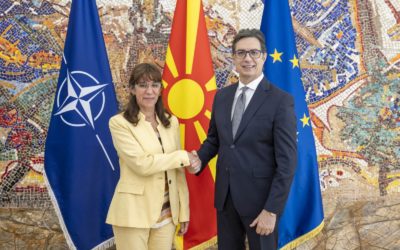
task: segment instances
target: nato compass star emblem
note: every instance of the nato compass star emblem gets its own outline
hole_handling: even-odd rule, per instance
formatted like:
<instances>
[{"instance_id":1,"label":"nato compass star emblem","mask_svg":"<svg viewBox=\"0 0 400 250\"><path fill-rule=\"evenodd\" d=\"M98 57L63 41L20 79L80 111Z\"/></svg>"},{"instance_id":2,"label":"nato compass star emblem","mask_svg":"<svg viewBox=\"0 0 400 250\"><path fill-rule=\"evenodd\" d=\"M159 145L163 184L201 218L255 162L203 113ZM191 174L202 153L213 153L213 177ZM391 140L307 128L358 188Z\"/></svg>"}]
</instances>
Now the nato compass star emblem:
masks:
<instances>
[{"instance_id":1,"label":"nato compass star emblem","mask_svg":"<svg viewBox=\"0 0 400 250\"><path fill-rule=\"evenodd\" d=\"M57 102L58 110L54 115L60 115L63 122L71 126L78 127L84 126L88 125L95 129L94 122L101 114L104 107L105 102L105 98L103 90L108 84L100 84L94 77L87 73L82 71L76 71L70 72L67 68L67 75L60 87L60 89L57 95ZM88 87L83 87L73 76L77 74L85 75L89 78L93 80L96 84ZM91 103L100 93L102 98L102 103L101 108L98 112L95 117L92 112ZM84 123L76 123L68 121L63 116L64 113L70 112L71 110L80 116ZM60 95L64 89L66 83L67 95L62 101Z\"/></svg>"},{"instance_id":2,"label":"nato compass star emblem","mask_svg":"<svg viewBox=\"0 0 400 250\"><path fill-rule=\"evenodd\" d=\"M58 109L53 116L59 116L62 121L68 126L75 127L79 127L90 126L95 131L96 131L95 122L101 115L104 109L106 99L103 90L108 84L101 84L97 79L87 72L81 71L69 71L65 57L63 57L66 68L66 76L61 84L57 94L56 103ZM116 170L115 169L105 148L98 134L96 133L96 137L113 171Z\"/></svg>"}]
</instances>

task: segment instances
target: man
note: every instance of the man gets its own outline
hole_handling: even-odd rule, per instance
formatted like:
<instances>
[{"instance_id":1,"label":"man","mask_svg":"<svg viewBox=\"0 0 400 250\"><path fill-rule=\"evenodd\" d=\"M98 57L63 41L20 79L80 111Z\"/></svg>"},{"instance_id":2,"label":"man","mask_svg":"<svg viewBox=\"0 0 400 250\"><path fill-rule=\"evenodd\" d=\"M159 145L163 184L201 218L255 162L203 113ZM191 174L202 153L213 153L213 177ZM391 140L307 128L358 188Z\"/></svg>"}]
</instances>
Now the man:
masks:
<instances>
[{"instance_id":1,"label":"man","mask_svg":"<svg viewBox=\"0 0 400 250\"><path fill-rule=\"evenodd\" d=\"M294 102L292 96L271 84L263 75L263 65L267 57L264 36L261 31L254 29L245 29L239 31L234 39L232 47L234 64L239 75L239 83L224 88L218 91L214 100L212 114L207 138L197 152L201 162L201 169L191 170L199 174L213 157L218 154L215 188L215 206L217 210L218 242L218 250L245 249L245 238L247 234L250 249L277 249L277 226L279 217L283 211L295 170L297 158L296 132L296 118L294 112Z\"/></svg>"}]
</instances>

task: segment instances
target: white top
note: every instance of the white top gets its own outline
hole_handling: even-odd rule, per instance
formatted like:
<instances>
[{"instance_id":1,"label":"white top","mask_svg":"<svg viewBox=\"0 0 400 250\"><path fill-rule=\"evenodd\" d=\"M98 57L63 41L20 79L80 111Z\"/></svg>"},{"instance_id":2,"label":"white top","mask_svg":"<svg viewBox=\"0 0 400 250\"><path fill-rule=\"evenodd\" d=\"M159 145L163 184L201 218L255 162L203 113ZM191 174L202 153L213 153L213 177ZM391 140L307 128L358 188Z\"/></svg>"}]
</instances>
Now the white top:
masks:
<instances>
[{"instance_id":1,"label":"white top","mask_svg":"<svg viewBox=\"0 0 400 250\"><path fill-rule=\"evenodd\" d=\"M242 91L242 88L245 86L249 87L248 88L245 93L246 98L245 109L246 109L250 101L254 94L256 89L261 81L264 77L264 76L263 72L261 75L254 80L247 84L243 84L239 79L238 87L236 91L232 107L231 112L231 119L233 118L234 108L236 104L238 98Z\"/></svg>"}]
</instances>

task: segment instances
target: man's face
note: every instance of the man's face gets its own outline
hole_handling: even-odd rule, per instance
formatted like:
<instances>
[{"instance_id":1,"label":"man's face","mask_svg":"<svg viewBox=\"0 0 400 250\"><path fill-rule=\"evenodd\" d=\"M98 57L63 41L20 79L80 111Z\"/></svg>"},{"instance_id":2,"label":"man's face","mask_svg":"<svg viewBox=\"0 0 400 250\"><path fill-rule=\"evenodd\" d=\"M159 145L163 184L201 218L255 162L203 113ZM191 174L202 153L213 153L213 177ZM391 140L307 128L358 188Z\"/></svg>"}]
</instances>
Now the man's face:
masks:
<instances>
[{"instance_id":1,"label":"man's face","mask_svg":"<svg viewBox=\"0 0 400 250\"><path fill-rule=\"evenodd\" d=\"M245 85L260 76L263 70L263 66L266 59L266 52L257 53L262 50L260 43L258 39L253 37L247 37L249 38L244 38L240 40L236 43L235 50L235 54L233 55L234 63L240 79ZM244 57L242 56L244 52ZM257 57L259 53L259 57Z\"/></svg>"}]
</instances>

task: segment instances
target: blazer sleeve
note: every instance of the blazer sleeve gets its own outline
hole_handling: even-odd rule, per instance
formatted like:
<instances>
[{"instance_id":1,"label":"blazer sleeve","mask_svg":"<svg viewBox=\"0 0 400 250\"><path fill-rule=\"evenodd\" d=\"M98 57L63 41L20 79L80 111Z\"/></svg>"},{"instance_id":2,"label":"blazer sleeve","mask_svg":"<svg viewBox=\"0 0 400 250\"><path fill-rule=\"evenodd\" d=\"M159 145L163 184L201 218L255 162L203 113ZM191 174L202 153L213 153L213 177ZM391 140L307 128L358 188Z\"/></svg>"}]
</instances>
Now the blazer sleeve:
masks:
<instances>
[{"instance_id":1,"label":"blazer sleeve","mask_svg":"<svg viewBox=\"0 0 400 250\"><path fill-rule=\"evenodd\" d=\"M138 175L147 176L160 172L166 171L167 170L179 168L190 165L189 158L185 150L179 150L169 153L152 154L144 151L140 144L131 132L129 127L130 123L120 116L116 116L110 119L109 124L110 129L114 146L121 160L133 171Z\"/></svg>"},{"instance_id":2,"label":"blazer sleeve","mask_svg":"<svg viewBox=\"0 0 400 250\"><path fill-rule=\"evenodd\" d=\"M273 130L275 160L277 165L275 174L273 178L269 195L264 207L268 211L277 214L282 214L291 186L292 180L294 176L297 163L297 135L296 118L294 110L294 102L292 96L288 95L287 98L283 98L275 115Z\"/></svg>"},{"instance_id":3,"label":"blazer sleeve","mask_svg":"<svg viewBox=\"0 0 400 250\"><path fill-rule=\"evenodd\" d=\"M215 119L215 115L217 103L217 99L219 95L219 91L218 90L215 96L212 109L211 120L210 120L208 132L206 140L203 143L197 153L201 161L202 165L201 170L195 175L199 175L202 171L207 165L210 160L218 153L219 145L219 137Z\"/></svg>"}]
</instances>

